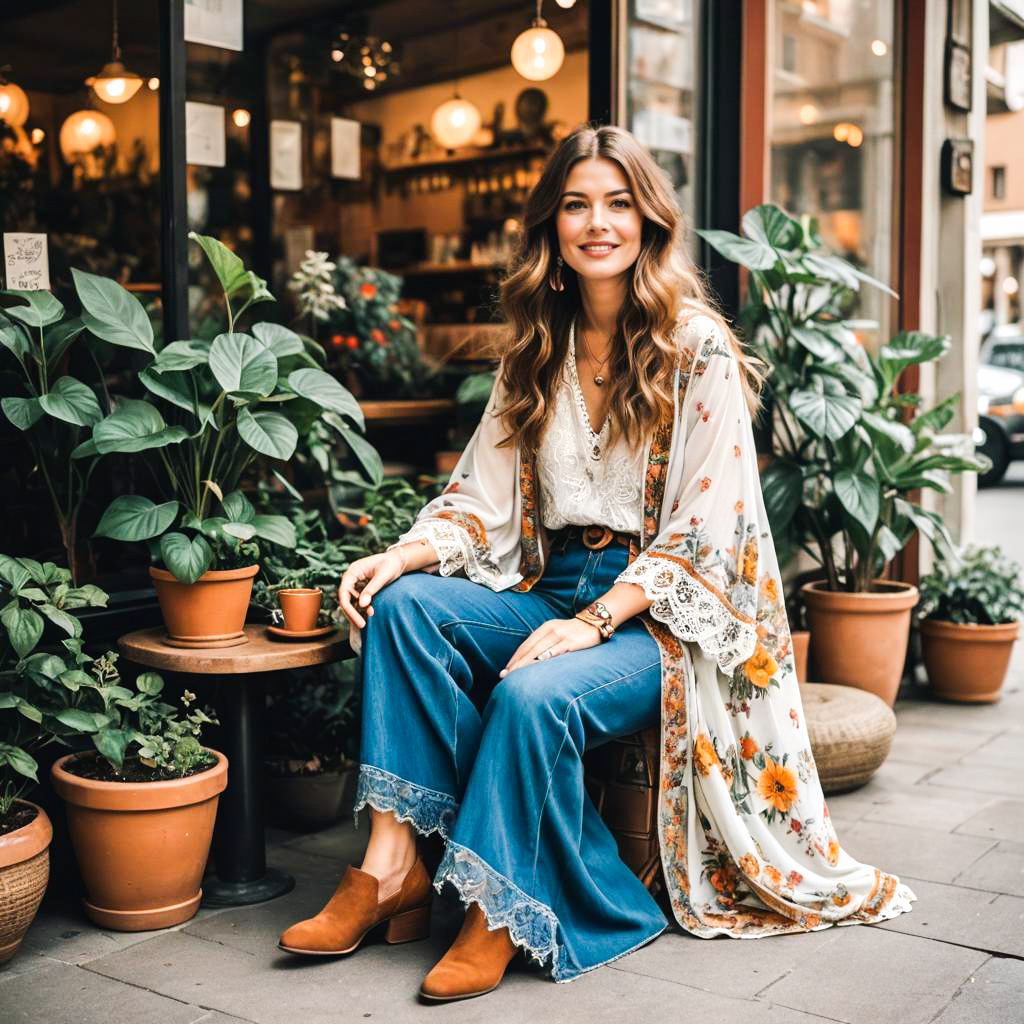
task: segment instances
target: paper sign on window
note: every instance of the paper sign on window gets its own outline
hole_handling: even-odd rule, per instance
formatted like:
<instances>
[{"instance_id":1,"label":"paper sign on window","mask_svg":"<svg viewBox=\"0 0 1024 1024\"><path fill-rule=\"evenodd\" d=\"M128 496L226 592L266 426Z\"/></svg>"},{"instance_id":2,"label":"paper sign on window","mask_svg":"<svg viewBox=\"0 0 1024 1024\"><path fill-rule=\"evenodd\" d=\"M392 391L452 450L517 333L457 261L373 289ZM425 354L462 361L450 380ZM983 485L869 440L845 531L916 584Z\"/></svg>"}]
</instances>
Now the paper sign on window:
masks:
<instances>
[{"instance_id":1,"label":"paper sign on window","mask_svg":"<svg viewBox=\"0 0 1024 1024\"><path fill-rule=\"evenodd\" d=\"M39 233L4 233L3 238L6 287L12 290L50 290L50 283L48 264L47 235Z\"/></svg>"},{"instance_id":2,"label":"paper sign on window","mask_svg":"<svg viewBox=\"0 0 1024 1024\"><path fill-rule=\"evenodd\" d=\"M360 123L349 119L331 118L331 172L333 177L339 178L358 179L360 175Z\"/></svg>"},{"instance_id":3,"label":"paper sign on window","mask_svg":"<svg viewBox=\"0 0 1024 1024\"><path fill-rule=\"evenodd\" d=\"M217 105L187 101L185 105L186 109L186 162L191 164L224 168L226 160L225 127L225 109Z\"/></svg>"},{"instance_id":4,"label":"paper sign on window","mask_svg":"<svg viewBox=\"0 0 1024 1024\"><path fill-rule=\"evenodd\" d=\"M301 122L272 120L270 124L270 183L272 188L283 190L299 190L302 186L301 136Z\"/></svg>"},{"instance_id":5,"label":"paper sign on window","mask_svg":"<svg viewBox=\"0 0 1024 1024\"><path fill-rule=\"evenodd\" d=\"M237 51L243 51L243 0L185 0L184 13L184 40Z\"/></svg>"}]
</instances>

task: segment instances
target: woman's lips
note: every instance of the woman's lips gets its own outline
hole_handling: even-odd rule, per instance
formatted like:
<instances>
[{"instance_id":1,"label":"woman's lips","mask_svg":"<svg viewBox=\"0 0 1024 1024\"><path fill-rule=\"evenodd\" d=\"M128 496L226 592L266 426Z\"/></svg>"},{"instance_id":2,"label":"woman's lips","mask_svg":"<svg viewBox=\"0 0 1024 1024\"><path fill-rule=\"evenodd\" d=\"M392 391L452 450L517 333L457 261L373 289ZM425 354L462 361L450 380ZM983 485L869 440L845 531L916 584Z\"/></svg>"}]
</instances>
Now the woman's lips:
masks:
<instances>
[{"instance_id":1,"label":"woman's lips","mask_svg":"<svg viewBox=\"0 0 1024 1024\"><path fill-rule=\"evenodd\" d=\"M611 243L586 243L579 246L580 250L589 257L594 258L601 258L607 256L617 248L617 244Z\"/></svg>"}]
</instances>

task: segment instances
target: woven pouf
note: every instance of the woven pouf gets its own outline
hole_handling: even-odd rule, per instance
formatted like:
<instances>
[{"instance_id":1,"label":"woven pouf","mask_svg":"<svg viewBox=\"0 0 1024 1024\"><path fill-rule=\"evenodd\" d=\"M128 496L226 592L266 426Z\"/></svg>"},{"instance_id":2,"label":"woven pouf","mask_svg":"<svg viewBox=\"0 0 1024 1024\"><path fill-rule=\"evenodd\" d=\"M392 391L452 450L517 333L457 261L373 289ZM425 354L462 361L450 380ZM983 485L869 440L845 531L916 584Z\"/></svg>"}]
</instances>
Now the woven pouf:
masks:
<instances>
[{"instance_id":1,"label":"woven pouf","mask_svg":"<svg viewBox=\"0 0 1024 1024\"><path fill-rule=\"evenodd\" d=\"M896 728L896 718L890 707L877 696L853 687L833 684L806 683L799 685L813 757L816 763L823 791L827 794L848 791L866 783L887 757Z\"/></svg>"}]
</instances>

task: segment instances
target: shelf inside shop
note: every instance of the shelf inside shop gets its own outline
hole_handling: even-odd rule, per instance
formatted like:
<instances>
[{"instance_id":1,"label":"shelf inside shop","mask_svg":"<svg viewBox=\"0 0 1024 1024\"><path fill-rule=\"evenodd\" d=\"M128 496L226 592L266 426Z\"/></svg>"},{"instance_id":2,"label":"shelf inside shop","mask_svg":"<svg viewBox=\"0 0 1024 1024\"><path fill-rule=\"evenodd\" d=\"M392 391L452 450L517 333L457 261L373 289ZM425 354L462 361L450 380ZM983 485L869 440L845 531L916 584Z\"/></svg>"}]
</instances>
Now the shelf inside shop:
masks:
<instances>
[{"instance_id":1,"label":"shelf inside shop","mask_svg":"<svg viewBox=\"0 0 1024 1024\"><path fill-rule=\"evenodd\" d=\"M517 148L458 150L454 156L392 165L381 164L381 171L386 174L416 173L432 170L441 170L455 166L484 162L495 162L547 155L547 150L540 146L530 146Z\"/></svg>"},{"instance_id":2,"label":"shelf inside shop","mask_svg":"<svg viewBox=\"0 0 1024 1024\"><path fill-rule=\"evenodd\" d=\"M427 422L448 417L456 407L455 401L450 399L410 399L408 400L361 400L359 404L367 423L381 422L410 424Z\"/></svg>"},{"instance_id":3,"label":"shelf inside shop","mask_svg":"<svg viewBox=\"0 0 1024 1024\"><path fill-rule=\"evenodd\" d=\"M394 269L390 272L404 276L465 273L494 271L504 268L505 264L496 262L479 263L468 260L459 260L448 263L420 263Z\"/></svg>"}]
</instances>

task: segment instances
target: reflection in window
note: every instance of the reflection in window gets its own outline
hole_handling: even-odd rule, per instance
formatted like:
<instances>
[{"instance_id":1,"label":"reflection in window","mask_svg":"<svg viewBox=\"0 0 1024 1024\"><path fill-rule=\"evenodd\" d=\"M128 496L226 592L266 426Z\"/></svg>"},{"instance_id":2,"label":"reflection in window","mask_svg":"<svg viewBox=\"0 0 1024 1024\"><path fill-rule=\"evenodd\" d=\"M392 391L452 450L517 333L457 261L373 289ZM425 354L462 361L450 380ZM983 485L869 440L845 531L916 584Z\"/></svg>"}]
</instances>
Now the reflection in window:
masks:
<instances>
[{"instance_id":1,"label":"reflection in window","mask_svg":"<svg viewBox=\"0 0 1024 1024\"><path fill-rule=\"evenodd\" d=\"M833 250L887 284L893 285L894 182L893 178L894 106L893 0L773 0L771 37L770 199L796 215L808 214L818 219L822 237ZM860 333L868 345L876 346L891 333L889 301L883 292L867 287L861 292L856 314L862 321Z\"/></svg>"}]
</instances>

